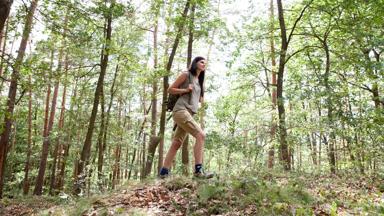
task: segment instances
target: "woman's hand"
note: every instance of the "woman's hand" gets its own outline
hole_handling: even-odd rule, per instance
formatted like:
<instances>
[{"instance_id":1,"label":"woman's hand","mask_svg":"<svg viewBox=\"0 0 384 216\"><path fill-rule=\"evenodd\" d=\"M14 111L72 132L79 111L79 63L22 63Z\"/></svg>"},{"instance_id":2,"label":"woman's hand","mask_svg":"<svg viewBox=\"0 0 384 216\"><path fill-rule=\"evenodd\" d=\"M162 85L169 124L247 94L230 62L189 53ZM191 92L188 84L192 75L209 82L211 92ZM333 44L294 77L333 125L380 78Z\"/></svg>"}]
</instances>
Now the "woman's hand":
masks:
<instances>
[{"instance_id":1,"label":"woman's hand","mask_svg":"<svg viewBox=\"0 0 384 216\"><path fill-rule=\"evenodd\" d=\"M194 85L192 84L188 84L190 85L186 88L187 92L185 93L189 93L193 91Z\"/></svg>"}]
</instances>

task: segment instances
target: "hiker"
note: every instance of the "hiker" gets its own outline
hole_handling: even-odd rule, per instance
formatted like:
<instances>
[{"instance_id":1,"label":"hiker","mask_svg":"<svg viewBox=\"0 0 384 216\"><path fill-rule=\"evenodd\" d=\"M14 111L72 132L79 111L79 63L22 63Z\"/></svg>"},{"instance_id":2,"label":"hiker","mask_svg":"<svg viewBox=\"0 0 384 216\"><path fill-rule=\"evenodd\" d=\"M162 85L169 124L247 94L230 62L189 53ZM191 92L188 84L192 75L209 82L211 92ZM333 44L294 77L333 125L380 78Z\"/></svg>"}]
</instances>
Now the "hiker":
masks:
<instances>
[{"instance_id":1,"label":"hiker","mask_svg":"<svg viewBox=\"0 0 384 216\"><path fill-rule=\"evenodd\" d=\"M195 57L188 70L181 73L168 89L168 93L175 95L179 94L180 95L172 110L173 119L177 126L173 138L171 146L163 163L163 166L160 171L160 177L163 178L168 177L170 168L178 149L180 148L187 134L188 133L197 139L194 148L195 167L194 176L198 178L209 178L213 177L213 174L203 172L203 150L205 139L205 133L192 117L198 110L198 103L203 101L204 93L204 83L206 60L202 57Z\"/></svg>"}]
</instances>

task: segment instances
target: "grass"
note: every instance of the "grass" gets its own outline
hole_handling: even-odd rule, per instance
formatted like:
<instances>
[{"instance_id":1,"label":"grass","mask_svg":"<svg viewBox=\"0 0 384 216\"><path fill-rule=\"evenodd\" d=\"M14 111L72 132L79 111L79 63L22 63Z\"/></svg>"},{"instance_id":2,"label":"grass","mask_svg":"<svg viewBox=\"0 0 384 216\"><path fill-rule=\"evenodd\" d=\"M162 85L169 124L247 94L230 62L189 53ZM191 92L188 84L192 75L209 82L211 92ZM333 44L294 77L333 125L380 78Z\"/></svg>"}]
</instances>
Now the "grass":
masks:
<instances>
[{"instance_id":1,"label":"grass","mask_svg":"<svg viewBox=\"0 0 384 216\"><path fill-rule=\"evenodd\" d=\"M15 205L15 209L20 208L15 204L21 204L31 209L36 213L38 209L45 209L34 215L81 215L86 212L90 213L97 209L97 215L108 215L111 211L116 215L146 215L152 210L158 211L165 202L170 202L166 206L177 212L183 212L187 215L216 215L220 214L239 215L354 215L384 215L384 192L382 188L383 178L357 175L314 175L303 173L261 172L244 175L219 177L208 180L195 180L190 177L174 176L168 179L160 181L151 179L144 182L120 186L114 191L100 195L94 195L90 197L75 198L69 195L66 199L57 197L43 196L38 197L34 196L18 197L11 199L4 198L0 202L1 206L8 206ZM146 191L151 191L151 199L167 192L170 198L151 207L121 204L121 197L126 200L149 199ZM139 188L140 196L135 198L135 193L127 193Z\"/></svg>"}]
</instances>

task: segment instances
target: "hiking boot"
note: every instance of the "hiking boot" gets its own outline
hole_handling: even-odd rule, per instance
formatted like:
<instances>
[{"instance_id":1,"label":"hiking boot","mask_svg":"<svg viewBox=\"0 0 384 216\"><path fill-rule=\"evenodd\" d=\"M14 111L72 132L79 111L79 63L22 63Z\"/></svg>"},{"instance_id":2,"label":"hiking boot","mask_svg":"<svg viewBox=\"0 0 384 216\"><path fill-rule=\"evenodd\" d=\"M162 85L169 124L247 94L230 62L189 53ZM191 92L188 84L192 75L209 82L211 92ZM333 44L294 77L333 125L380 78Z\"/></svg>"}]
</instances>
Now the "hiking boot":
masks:
<instances>
[{"instance_id":1,"label":"hiking boot","mask_svg":"<svg viewBox=\"0 0 384 216\"><path fill-rule=\"evenodd\" d=\"M169 177L171 175L167 174L163 174L165 175L159 175L158 177L161 179L165 179Z\"/></svg>"},{"instance_id":2,"label":"hiking boot","mask_svg":"<svg viewBox=\"0 0 384 216\"><path fill-rule=\"evenodd\" d=\"M168 178L170 173L168 168L163 167L160 169L159 176L157 176L161 179L163 179Z\"/></svg>"},{"instance_id":3,"label":"hiking boot","mask_svg":"<svg viewBox=\"0 0 384 216\"><path fill-rule=\"evenodd\" d=\"M207 172L209 173L203 172L196 172L198 173L194 173L194 177L198 179L209 179L214 177L215 175L216 174L212 173Z\"/></svg>"}]
</instances>

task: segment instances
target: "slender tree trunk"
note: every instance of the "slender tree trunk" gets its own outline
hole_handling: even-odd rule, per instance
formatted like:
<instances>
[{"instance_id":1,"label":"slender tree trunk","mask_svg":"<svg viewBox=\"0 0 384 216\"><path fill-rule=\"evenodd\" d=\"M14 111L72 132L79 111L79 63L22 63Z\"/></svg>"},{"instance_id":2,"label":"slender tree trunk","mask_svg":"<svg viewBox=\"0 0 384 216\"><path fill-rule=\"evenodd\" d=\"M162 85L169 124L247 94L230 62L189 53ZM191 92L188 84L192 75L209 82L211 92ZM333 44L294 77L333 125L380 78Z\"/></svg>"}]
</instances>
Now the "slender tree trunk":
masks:
<instances>
[{"instance_id":1,"label":"slender tree trunk","mask_svg":"<svg viewBox=\"0 0 384 216\"><path fill-rule=\"evenodd\" d=\"M321 169L321 163L322 159L321 155L322 151L322 139L323 133L321 130L319 133L319 147L318 162L318 166L320 171ZM320 100L318 106L318 110L319 118L320 120L322 116L321 107L322 109L321 104L321 100Z\"/></svg>"},{"instance_id":2,"label":"slender tree trunk","mask_svg":"<svg viewBox=\"0 0 384 216\"><path fill-rule=\"evenodd\" d=\"M131 135L129 136L132 136L132 123L133 125L131 118L131 99L129 99L128 104L128 116L127 120L128 124L127 129L127 133ZM124 179L128 179L128 173L130 157L129 151L130 149L128 145L126 147L125 167Z\"/></svg>"},{"instance_id":3,"label":"slender tree trunk","mask_svg":"<svg viewBox=\"0 0 384 216\"><path fill-rule=\"evenodd\" d=\"M55 86L50 109L50 113L47 131L44 137L42 149L42 153L40 162L38 175L36 181L34 192L35 195L41 195L42 193L43 186L45 173L46 166L49 150L50 143L51 141L50 134L52 130L55 116L56 106L58 93L59 85L59 77L56 77ZM59 55L59 61L63 60L62 59L62 50ZM56 76L58 76L61 69L58 69ZM55 148L56 153L57 152L57 148ZM61 67L60 64L62 63L59 63L59 67ZM56 165L55 163L54 166Z\"/></svg>"},{"instance_id":4,"label":"slender tree trunk","mask_svg":"<svg viewBox=\"0 0 384 216\"><path fill-rule=\"evenodd\" d=\"M143 174L143 178L146 178L151 172L152 165L155 152L157 147L160 140L156 135L157 117L157 99L158 85L157 76L155 76L155 77L152 84L152 98L151 105L152 103L151 120L151 136L149 140L147 159L146 158L145 169ZM155 22L153 34L154 58L154 67L155 75L158 67L158 14L159 10L157 10L157 13L155 18Z\"/></svg>"},{"instance_id":5,"label":"slender tree trunk","mask_svg":"<svg viewBox=\"0 0 384 216\"><path fill-rule=\"evenodd\" d=\"M277 83L277 100L279 120L280 145L281 160L283 164L285 170L291 170L291 163L288 150L287 137L287 132L285 123L285 111L283 93L283 80L287 48L288 50L288 43L286 33L286 28L283 13L282 0L277 0L279 21L281 33L281 46L279 63Z\"/></svg>"},{"instance_id":6,"label":"slender tree trunk","mask_svg":"<svg viewBox=\"0 0 384 216\"><path fill-rule=\"evenodd\" d=\"M97 141L98 155L97 174L98 178L99 188L101 190L103 185L102 182L104 176L102 170L103 170L104 158L104 150L103 139L104 133L106 129L105 122L105 95L103 90L102 88L100 95L100 102L101 110L100 119L101 123L100 124L100 128Z\"/></svg>"},{"instance_id":7,"label":"slender tree trunk","mask_svg":"<svg viewBox=\"0 0 384 216\"><path fill-rule=\"evenodd\" d=\"M329 127L331 128L329 144L328 154L330 165L330 169L332 173L336 173L336 168L335 147L335 138L334 125L333 120L334 122L333 113L333 105L331 95L332 90L330 84L329 86L330 66L330 54L327 42L327 41L326 37L322 42L323 42L323 46L326 56L326 65L324 77L324 82L327 93L328 91L327 102L327 109L328 113L327 114Z\"/></svg>"},{"instance_id":8,"label":"slender tree trunk","mask_svg":"<svg viewBox=\"0 0 384 216\"><path fill-rule=\"evenodd\" d=\"M11 79L11 83L9 88L7 104L7 113L4 118L4 129L1 134L0 143L0 198L2 197L4 178L4 172L6 161L7 150L11 128L12 121L15 102L17 90L18 81L20 74L19 74L25 53L26 48L30 32L32 27L33 17L37 4L38 0L33 0L27 14L25 24L19 49L16 60L14 65L12 74Z\"/></svg>"},{"instance_id":9,"label":"slender tree trunk","mask_svg":"<svg viewBox=\"0 0 384 216\"><path fill-rule=\"evenodd\" d=\"M48 128L49 116L50 99L51 93L51 84L50 80L46 81L48 82L47 92L45 104L44 124L43 133L43 137L46 137L47 135ZM52 74L53 63L54 57L54 50L51 50L50 68L49 71L49 80Z\"/></svg>"},{"instance_id":10,"label":"slender tree trunk","mask_svg":"<svg viewBox=\"0 0 384 216\"><path fill-rule=\"evenodd\" d=\"M57 164L61 164L57 162L59 156L59 151L61 135L62 130L64 122L65 103L66 91L66 83L64 83L64 87L63 91L61 109L58 126L58 136L56 139L56 141L53 154L53 161L51 173L50 183L49 194L54 196L56 192L54 190L56 186L56 172ZM68 24L68 11L67 9L67 14L65 15L64 22L64 30L62 40L62 46L59 52L58 66L57 69L56 75L57 75L56 79L59 79L60 73L61 75L62 62L64 54L64 49L66 46L67 22ZM69 55L65 54L65 63L64 68L65 66L65 73L64 71L65 77L66 77L68 66L68 56ZM59 85L59 81L57 81L57 88L55 87L56 95L57 97L57 93Z\"/></svg>"},{"instance_id":11,"label":"slender tree trunk","mask_svg":"<svg viewBox=\"0 0 384 216\"><path fill-rule=\"evenodd\" d=\"M116 79L118 75L119 67L119 63L120 57L119 55L117 62L118 62L115 69L115 72L110 91L110 99L106 114L105 112L104 108L105 100L104 94L102 88L101 97L101 123L98 140L98 177L100 190L102 188L103 178L104 178L103 174L104 154L105 148L106 150L107 134L109 125L110 115L110 111L112 107L113 102L116 91L115 87Z\"/></svg>"},{"instance_id":12,"label":"slender tree trunk","mask_svg":"<svg viewBox=\"0 0 384 216\"><path fill-rule=\"evenodd\" d=\"M311 147L312 145L311 150L311 157L314 165L316 166L318 165L317 158L317 143L316 139L315 134L313 131L310 136L311 145L310 143Z\"/></svg>"},{"instance_id":13,"label":"slender tree trunk","mask_svg":"<svg viewBox=\"0 0 384 216\"><path fill-rule=\"evenodd\" d=\"M188 48L187 51L187 68L190 66L192 58L193 47L194 35L194 17L195 13L196 3L193 3L191 7L190 17L189 26ZM182 157L183 171L183 175L188 176L189 174L189 166L190 168L189 161L189 136L187 133L187 137L184 140L182 146Z\"/></svg>"},{"instance_id":14,"label":"slender tree trunk","mask_svg":"<svg viewBox=\"0 0 384 216\"><path fill-rule=\"evenodd\" d=\"M155 155L156 149L160 141L159 137L157 135L156 137L157 111L157 101L158 83L156 77L153 81L152 86L152 102L151 123L151 136L149 140L147 159L145 165L145 169L143 178L146 178L151 172L152 167L153 159ZM154 69L156 72L158 65L158 55L157 57L158 52L157 45L158 23L158 13L156 17L155 26L153 32L153 41L154 57L153 57Z\"/></svg>"},{"instance_id":15,"label":"slender tree trunk","mask_svg":"<svg viewBox=\"0 0 384 216\"><path fill-rule=\"evenodd\" d=\"M130 164L131 169L129 171L128 175L128 179L130 179L132 172L133 167L135 167L135 171L136 169L137 171L136 166L134 166L135 160L139 160L138 161L141 159L140 156L137 158L136 157L137 151L139 150L140 146L138 146L134 148L133 156L131 162L131 166ZM141 124L139 132L137 135L135 143L139 143L139 141L144 133L145 126L147 119L146 117L145 117L142 123ZM151 108L151 106L147 109L149 110L145 110L145 105L143 106L144 110L144 116L146 116L147 116ZM140 154L140 152L138 153Z\"/></svg>"},{"instance_id":16,"label":"slender tree trunk","mask_svg":"<svg viewBox=\"0 0 384 216\"><path fill-rule=\"evenodd\" d=\"M1 33L0 36L0 48L2 44L2 49L0 51L1 55L0 64L0 77L2 77L3 73L3 66L5 54L6 44L8 36L9 22L9 20L7 20L7 22L5 32L3 37ZM3 81L1 81L0 88L0 92L2 91L2 87Z\"/></svg>"},{"instance_id":17,"label":"slender tree trunk","mask_svg":"<svg viewBox=\"0 0 384 216\"><path fill-rule=\"evenodd\" d=\"M384 108L384 100L381 101L380 99L379 90L379 86L377 81L375 80L373 84L372 85L372 99L374 102L376 110L380 110L380 105L381 103L381 108ZM380 64L380 54L382 53L378 53L374 48L373 51L377 64ZM376 71L376 77L378 77L377 74L380 73ZM369 56L368 57L369 59Z\"/></svg>"},{"instance_id":18,"label":"slender tree trunk","mask_svg":"<svg viewBox=\"0 0 384 216\"><path fill-rule=\"evenodd\" d=\"M165 130L166 106L165 102L167 101L167 90L169 86L168 79L169 79L168 75L167 75L163 77L163 99L161 116L160 121L160 129L159 136L161 137L160 142L159 150L159 154L158 173L163 163L164 134ZM174 57L176 53L177 48L182 35L186 19L190 5L190 0L187 0L182 16L182 21L177 27L177 34L173 45L172 50L167 63L166 68L167 74L168 74L169 74L172 66Z\"/></svg>"},{"instance_id":19,"label":"slender tree trunk","mask_svg":"<svg viewBox=\"0 0 384 216\"><path fill-rule=\"evenodd\" d=\"M130 165L130 169L128 173L128 180L132 179L131 178L132 172L132 170L134 166L134 162L136 158L136 154L137 150L135 147L134 149Z\"/></svg>"},{"instance_id":20,"label":"slender tree trunk","mask_svg":"<svg viewBox=\"0 0 384 216\"><path fill-rule=\"evenodd\" d=\"M207 70L209 66L211 53L214 42L215 37L216 35L217 27L214 27L212 31L212 34L209 43L206 60L206 70ZM199 116L200 124L200 126L204 131L205 127L205 122L206 108L206 104L203 99L203 101L201 101L201 106ZM221 0L218 0L217 7L217 16L220 17L220 10ZM204 86L206 85L204 84L203 84Z\"/></svg>"},{"instance_id":21,"label":"slender tree trunk","mask_svg":"<svg viewBox=\"0 0 384 216\"><path fill-rule=\"evenodd\" d=\"M280 156L280 158L283 166L285 170L291 170L291 160L288 148L287 137L287 132L285 118L285 111L283 93L283 89L284 71L286 62L289 58L287 60L287 52L289 43L292 38L294 31L297 26L297 24L303 16L305 11L314 0L311 0L302 10L299 17L295 21L293 27L291 28L289 36L287 38L287 32L284 17L282 2L281 0L277 0L278 16L281 34L281 45L279 63L277 82L277 90L276 94L279 119Z\"/></svg>"},{"instance_id":22,"label":"slender tree trunk","mask_svg":"<svg viewBox=\"0 0 384 216\"><path fill-rule=\"evenodd\" d=\"M74 191L75 194L79 194L81 192L81 188L84 188L85 184L84 179L86 175L84 169L88 165L90 156L90 152L92 143L92 139L95 122L99 104L100 96L103 87L105 74L106 74L106 70L108 65L108 61L110 49L110 45L112 32L112 10L114 6L115 1L112 1L108 12L108 16L106 20L107 24L105 43L103 47L101 61L101 66L100 73L96 88L95 93L92 111L90 119L86 136L81 154L81 157L78 166L76 175L78 176L78 182L75 184Z\"/></svg>"},{"instance_id":23,"label":"slender tree trunk","mask_svg":"<svg viewBox=\"0 0 384 216\"><path fill-rule=\"evenodd\" d=\"M26 195L28 194L29 190L29 185L30 187L29 180L30 158L32 151L32 87L32 83L31 74L29 77L29 86L30 84L29 91L28 111L28 141L27 139L28 145L27 156L24 171L25 173L23 183L23 194Z\"/></svg>"},{"instance_id":24,"label":"slender tree trunk","mask_svg":"<svg viewBox=\"0 0 384 216\"><path fill-rule=\"evenodd\" d=\"M193 3L191 7L190 18L188 27L189 27L188 43L187 54L187 68L190 66L192 58L193 47L194 35L194 20L196 5L196 3Z\"/></svg>"},{"instance_id":25,"label":"slender tree trunk","mask_svg":"<svg viewBox=\"0 0 384 216\"><path fill-rule=\"evenodd\" d=\"M145 176L144 176L146 164L145 158L146 160L146 146L147 138L148 134L146 133L144 133L142 149L142 153L141 162L140 161L141 165L140 178L141 180L144 179Z\"/></svg>"},{"instance_id":26,"label":"slender tree trunk","mask_svg":"<svg viewBox=\"0 0 384 216\"><path fill-rule=\"evenodd\" d=\"M65 57L64 70L65 80L63 84L64 86L61 104L61 110L59 120L58 130L59 132L57 140L57 146L58 144L59 148L58 157L59 155L57 166L58 170L60 170L57 180L56 178L54 184L54 189L59 190L60 188L59 189L60 183L59 185L61 174L60 176L62 165L64 160L65 150L65 145L62 140L63 138L64 131L65 109L67 93L67 86L68 84L66 80L67 80L68 69L69 65L68 56L68 52Z\"/></svg>"},{"instance_id":27,"label":"slender tree trunk","mask_svg":"<svg viewBox=\"0 0 384 216\"><path fill-rule=\"evenodd\" d=\"M146 163L145 176L149 175L151 172L153 160L156 149L160 141L160 137L158 136L151 136L150 141L150 143L148 147L148 151Z\"/></svg>"},{"instance_id":28,"label":"slender tree trunk","mask_svg":"<svg viewBox=\"0 0 384 216\"><path fill-rule=\"evenodd\" d=\"M112 187L112 189L115 189L115 187L118 182L119 176L120 158L120 153L122 137L122 133L121 133L119 142L118 142L114 152L115 160L113 167ZM122 115L122 109L121 100L119 100L118 111L118 128L122 128L122 119L121 121Z\"/></svg>"},{"instance_id":29,"label":"slender tree trunk","mask_svg":"<svg viewBox=\"0 0 384 216\"><path fill-rule=\"evenodd\" d=\"M275 0L270 0L270 35L270 42L271 56L271 60L272 86L272 116L271 123L272 123L270 135L271 137L271 144L270 148L268 152L268 168L273 168L274 165L275 151L274 143L276 131L277 126L275 118L276 106L276 97L277 99L276 86L277 82L276 81L276 69L275 71L276 65L275 53L274 40L274 8L273 1Z\"/></svg>"},{"instance_id":30,"label":"slender tree trunk","mask_svg":"<svg viewBox=\"0 0 384 216\"><path fill-rule=\"evenodd\" d=\"M64 151L62 160L60 166L60 170L58 178L57 189L60 191L64 190L63 189L64 184L65 180L65 170L68 157L69 153L70 144L71 140L71 128L69 127L67 127L66 131L67 133L64 141L63 150ZM73 104L72 101L75 101L77 94L77 83L76 81L75 86L72 95L71 103L70 106L69 113L73 113L74 102ZM73 123L70 118L68 125L71 126Z\"/></svg>"}]
</instances>

